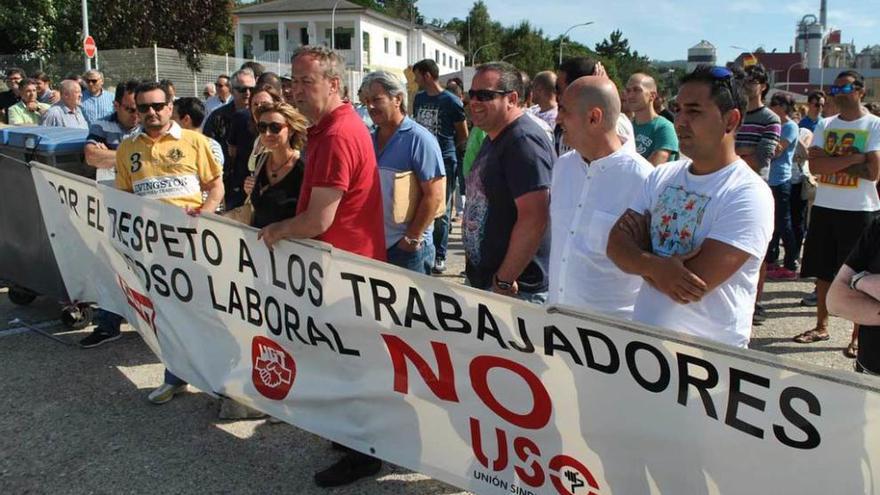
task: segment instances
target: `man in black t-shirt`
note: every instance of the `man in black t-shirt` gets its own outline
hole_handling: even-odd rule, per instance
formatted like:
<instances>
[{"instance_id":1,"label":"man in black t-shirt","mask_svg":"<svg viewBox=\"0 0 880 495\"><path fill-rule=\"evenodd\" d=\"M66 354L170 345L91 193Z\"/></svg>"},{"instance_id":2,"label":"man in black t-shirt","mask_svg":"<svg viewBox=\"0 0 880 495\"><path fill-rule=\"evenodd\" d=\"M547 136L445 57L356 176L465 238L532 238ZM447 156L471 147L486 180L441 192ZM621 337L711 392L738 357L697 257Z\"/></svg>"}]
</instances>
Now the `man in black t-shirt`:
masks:
<instances>
[{"instance_id":1,"label":"man in black t-shirt","mask_svg":"<svg viewBox=\"0 0 880 495\"><path fill-rule=\"evenodd\" d=\"M880 218L873 221L863 232L855 247L837 274L832 284L827 297L827 306L830 313L847 319L859 325L858 334L859 347L857 354L856 369L872 374L880 374Z\"/></svg>"},{"instance_id":2,"label":"man in black t-shirt","mask_svg":"<svg viewBox=\"0 0 880 495\"><path fill-rule=\"evenodd\" d=\"M486 132L487 136L468 176L466 188L467 198L463 225L467 279L472 286L538 303L545 302L548 289L548 268L550 241L549 222L549 192L552 166L555 156L551 142L538 124L524 114L518 103L518 95L522 94L522 79L518 70L509 63L489 63L478 67L469 92L471 116L475 125Z\"/></svg>"}]
</instances>

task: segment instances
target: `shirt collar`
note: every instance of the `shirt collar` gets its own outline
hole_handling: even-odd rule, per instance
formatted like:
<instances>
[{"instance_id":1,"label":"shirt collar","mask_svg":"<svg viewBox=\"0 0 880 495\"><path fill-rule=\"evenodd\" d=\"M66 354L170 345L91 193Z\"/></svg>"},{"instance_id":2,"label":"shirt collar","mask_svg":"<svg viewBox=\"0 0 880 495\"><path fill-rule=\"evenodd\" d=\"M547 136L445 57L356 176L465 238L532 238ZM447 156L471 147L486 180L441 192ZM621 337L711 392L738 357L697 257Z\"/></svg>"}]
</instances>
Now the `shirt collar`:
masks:
<instances>
[{"instance_id":1,"label":"shirt collar","mask_svg":"<svg viewBox=\"0 0 880 495\"><path fill-rule=\"evenodd\" d=\"M172 120L171 122L171 126L167 132L160 137L160 139L166 135L169 135L176 140L181 139L182 135L182 128L176 122ZM144 136L152 140L141 125L137 130L137 138Z\"/></svg>"}]
</instances>

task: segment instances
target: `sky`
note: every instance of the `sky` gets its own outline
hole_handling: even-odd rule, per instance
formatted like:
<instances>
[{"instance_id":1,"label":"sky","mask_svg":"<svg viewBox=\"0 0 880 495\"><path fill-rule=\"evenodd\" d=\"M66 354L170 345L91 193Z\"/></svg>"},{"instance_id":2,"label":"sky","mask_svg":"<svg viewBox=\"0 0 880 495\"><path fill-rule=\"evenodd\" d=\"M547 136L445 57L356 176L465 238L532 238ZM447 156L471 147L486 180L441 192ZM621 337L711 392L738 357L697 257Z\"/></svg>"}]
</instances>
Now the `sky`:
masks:
<instances>
[{"instance_id":1,"label":"sky","mask_svg":"<svg viewBox=\"0 0 880 495\"><path fill-rule=\"evenodd\" d=\"M734 59L744 50L731 47L737 46L752 50L762 45L766 51L787 52L794 43L797 24L805 14L819 15L820 0L784 0L777 2L762 0L632 0L617 2L589 0L484 0L493 19L508 27L526 19L553 39L574 24L593 21L593 25L576 28L569 33L570 38L591 47L617 29L621 29L633 49L655 60L678 60L687 58L687 49L704 39L716 46L719 65ZM828 0L828 25L842 30L843 41L855 40L857 52L869 45L880 44L880 0ZM417 0L417 6L427 21L436 18L448 20L454 17L465 19L474 0Z\"/></svg>"}]
</instances>

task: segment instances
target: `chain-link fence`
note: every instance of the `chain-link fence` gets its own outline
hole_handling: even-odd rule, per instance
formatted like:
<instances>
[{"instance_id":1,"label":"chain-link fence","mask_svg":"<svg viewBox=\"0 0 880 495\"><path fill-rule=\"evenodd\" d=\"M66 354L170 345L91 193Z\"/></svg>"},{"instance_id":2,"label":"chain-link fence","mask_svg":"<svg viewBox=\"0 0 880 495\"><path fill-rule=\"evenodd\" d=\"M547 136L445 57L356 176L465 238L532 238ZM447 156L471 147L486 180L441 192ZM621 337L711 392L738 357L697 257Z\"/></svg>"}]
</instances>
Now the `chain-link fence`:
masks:
<instances>
[{"instance_id":1,"label":"chain-link fence","mask_svg":"<svg viewBox=\"0 0 880 495\"><path fill-rule=\"evenodd\" d=\"M175 50L155 47L99 51L91 66L104 74L106 88L113 88L120 82L131 79L140 80L171 80L178 96L191 96L202 97L202 88L207 83L216 81L216 77L222 74L230 75L244 63L252 60L225 55L206 54L202 56L202 67L200 71L193 71L187 66L185 57ZM81 74L85 71L83 55L78 53L65 53L46 57L31 57L24 55L0 55L0 74L5 74L9 68L18 67L31 74L38 70L46 72L55 84L73 74ZM272 60L256 60L268 70L281 75L290 74L290 62L279 57ZM349 88L350 95L355 96L363 75L348 68L343 76L343 84ZM0 89L6 89L0 80Z\"/></svg>"},{"instance_id":2,"label":"chain-link fence","mask_svg":"<svg viewBox=\"0 0 880 495\"><path fill-rule=\"evenodd\" d=\"M202 96L201 91L205 83L215 82L217 75L232 73L248 60L225 55L202 55L202 71L193 71L187 66L185 57L175 50L171 49L153 47L99 51L91 66L104 73L105 85L109 88L116 86L119 82L131 79L142 80L160 80L167 79L172 81L179 96ZM44 57L31 57L24 55L0 55L0 73L4 74L9 68L18 67L30 74L38 70L46 72L55 83L72 74L82 74L85 70L83 55L71 52ZM268 70L281 74L289 72L290 68L279 63L265 64Z\"/></svg>"}]
</instances>

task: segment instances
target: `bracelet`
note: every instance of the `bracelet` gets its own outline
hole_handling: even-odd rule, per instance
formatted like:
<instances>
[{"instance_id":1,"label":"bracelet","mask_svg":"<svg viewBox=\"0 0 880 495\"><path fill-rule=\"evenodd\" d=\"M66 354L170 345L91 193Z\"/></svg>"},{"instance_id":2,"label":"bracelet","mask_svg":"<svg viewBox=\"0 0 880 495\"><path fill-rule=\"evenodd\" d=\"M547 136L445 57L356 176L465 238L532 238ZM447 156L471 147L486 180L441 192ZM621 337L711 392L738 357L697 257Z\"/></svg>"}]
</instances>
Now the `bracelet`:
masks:
<instances>
[{"instance_id":1,"label":"bracelet","mask_svg":"<svg viewBox=\"0 0 880 495\"><path fill-rule=\"evenodd\" d=\"M496 273L494 276L494 282L495 286L502 290L509 291L513 290L515 281L509 281L511 282L500 280Z\"/></svg>"},{"instance_id":2,"label":"bracelet","mask_svg":"<svg viewBox=\"0 0 880 495\"><path fill-rule=\"evenodd\" d=\"M851 278L850 283L849 285L852 290L858 290L856 287L858 282L863 278L871 274L867 271L863 271L856 274Z\"/></svg>"},{"instance_id":3,"label":"bracelet","mask_svg":"<svg viewBox=\"0 0 880 495\"><path fill-rule=\"evenodd\" d=\"M422 240L421 238L411 238L404 234L403 241L409 245L414 248L418 248L421 244Z\"/></svg>"}]
</instances>

